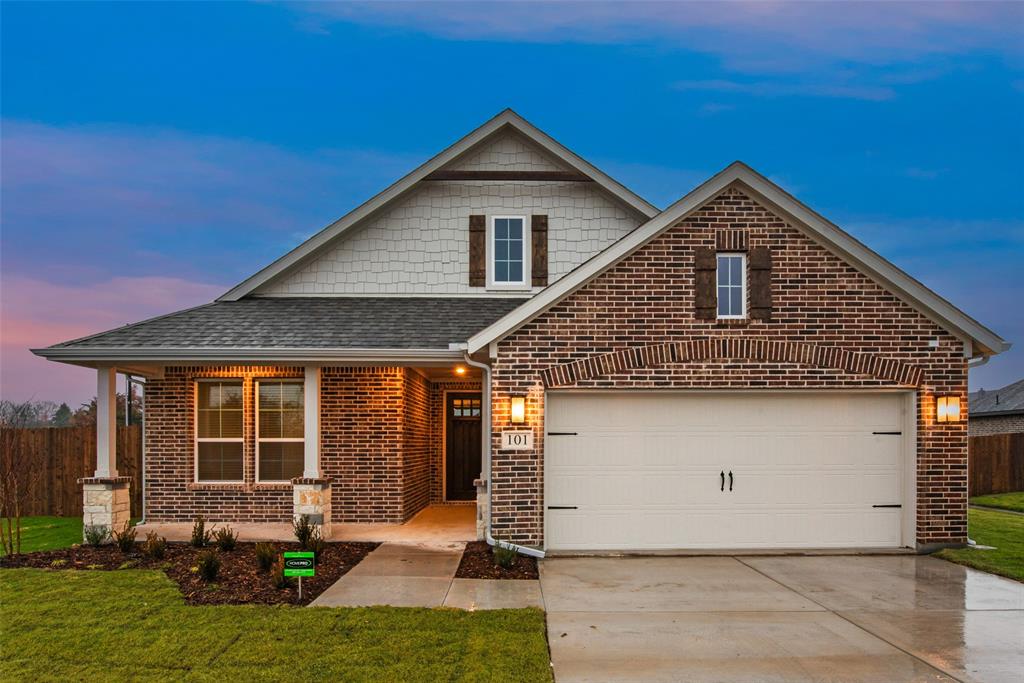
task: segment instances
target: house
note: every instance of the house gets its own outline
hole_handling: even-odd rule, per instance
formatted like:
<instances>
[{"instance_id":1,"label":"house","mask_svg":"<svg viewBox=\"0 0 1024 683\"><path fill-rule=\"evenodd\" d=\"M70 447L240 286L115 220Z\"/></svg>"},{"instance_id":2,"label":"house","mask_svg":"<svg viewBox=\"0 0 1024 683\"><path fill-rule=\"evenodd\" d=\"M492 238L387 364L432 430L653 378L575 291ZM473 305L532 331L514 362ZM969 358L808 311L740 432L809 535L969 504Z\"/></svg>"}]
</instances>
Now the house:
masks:
<instances>
[{"instance_id":1,"label":"house","mask_svg":"<svg viewBox=\"0 0 1024 683\"><path fill-rule=\"evenodd\" d=\"M115 372L146 377L144 510L148 521L188 521L198 513L211 520L279 522L307 513L318 523L404 522L430 504L476 502L480 533L537 552L806 548L935 548L967 541L967 427L957 408L967 400L967 366L1007 349L1008 343L744 164L734 163L661 211L507 109L362 205L207 305L34 351L51 360L97 368L98 418L96 477L83 480L87 523L120 525L126 517L128 479L118 476L112 440Z\"/></svg>"},{"instance_id":2,"label":"house","mask_svg":"<svg viewBox=\"0 0 1024 683\"><path fill-rule=\"evenodd\" d=\"M982 389L969 395L969 419L968 430L970 436L979 436L1010 433L1024 433L1024 380L1020 380L999 389L987 391Z\"/></svg>"}]
</instances>

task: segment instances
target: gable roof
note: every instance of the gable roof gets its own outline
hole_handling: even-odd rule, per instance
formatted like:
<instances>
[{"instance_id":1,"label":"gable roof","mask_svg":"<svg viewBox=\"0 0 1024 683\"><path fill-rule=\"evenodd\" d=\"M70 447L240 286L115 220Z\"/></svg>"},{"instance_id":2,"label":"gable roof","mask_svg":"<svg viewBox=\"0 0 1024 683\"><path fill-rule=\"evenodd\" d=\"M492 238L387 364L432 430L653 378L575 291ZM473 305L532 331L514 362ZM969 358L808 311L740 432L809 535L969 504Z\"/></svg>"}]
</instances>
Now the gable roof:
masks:
<instances>
[{"instance_id":1,"label":"gable roof","mask_svg":"<svg viewBox=\"0 0 1024 683\"><path fill-rule=\"evenodd\" d=\"M638 228L557 281L524 304L471 337L468 342L468 351L473 353L502 338L542 313L693 212L731 185L737 184L759 201L791 220L793 225L867 275L908 304L966 343L966 356L993 355L1009 349L1010 344L928 288L742 162L736 161Z\"/></svg>"},{"instance_id":2,"label":"gable roof","mask_svg":"<svg viewBox=\"0 0 1024 683\"><path fill-rule=\"evenodd\" d=\"M1008 414L1024 413L1024 379L995 390L982 390L969 394L969 418L992 416Z\"/></svg>"},{"instance_id":3,"label":"gable roof","mask_svg":"<svg viewBox=\"0 0 1024 683\"><path fill-rule=\"evenodd\" d=\"M513 129L562 162L584 175L628 206L647 218L657 215L658 209L624 186L589 163L525 120L511 109L506 109L423 164L369 200L325 228L286 254L219 297L217 301L235 301L251 293L256 289L310 256L361 221L407 193L428 175L438 170L498 132Z\"/></svg>"}]
</instances>

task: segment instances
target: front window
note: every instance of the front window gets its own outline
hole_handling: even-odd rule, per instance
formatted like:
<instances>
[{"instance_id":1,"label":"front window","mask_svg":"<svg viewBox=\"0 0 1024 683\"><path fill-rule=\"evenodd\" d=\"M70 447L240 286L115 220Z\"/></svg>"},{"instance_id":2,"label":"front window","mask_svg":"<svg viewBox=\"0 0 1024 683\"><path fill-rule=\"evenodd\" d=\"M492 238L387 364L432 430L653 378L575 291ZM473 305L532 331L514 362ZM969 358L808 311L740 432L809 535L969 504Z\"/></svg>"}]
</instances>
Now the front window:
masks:
<instances>
[{"instance_id":1,"label":"front window","mask_svg":"<svg viewBox=\"0 0 1024 683\"><path fill-rule=\"evenodd\" d=\"M717 254L717 318L742 318L746 317L746 258L744 254Z\"/></svg>"},{"instance_id":2,"label":"front window","mask_svg":"<svg viewBox=\"0 0 1024 683\"><path fill-rule=\"evenodd\" d=\"M241 381L197 381L196 446L196 481L227 482L241 482L243 478L243 394Z\"/></svg>"},{"instance_id":3,"label":"front window","mask_svg":"<svg viewBox=\"0 0 1024 683\"><path fill-rule=\"evenodd\" d=\"M525 232L525 217L509 217L497 216L493 218L492 241L492 280L495 285L524 285L526 281L525 276L525 263L524 254L526 241Z\"/></svg>"},{"instance_id":4,"label":"front window","mask_svg":"<svg viewBox=\"0 0 1024 683\"><path fill-rule=\"evenodd\" d=\"M304 467L304 387L301 381L264 380L257 383L257 479L261 481L283 482L302 476Z\"/></svg>"}]
</instances>

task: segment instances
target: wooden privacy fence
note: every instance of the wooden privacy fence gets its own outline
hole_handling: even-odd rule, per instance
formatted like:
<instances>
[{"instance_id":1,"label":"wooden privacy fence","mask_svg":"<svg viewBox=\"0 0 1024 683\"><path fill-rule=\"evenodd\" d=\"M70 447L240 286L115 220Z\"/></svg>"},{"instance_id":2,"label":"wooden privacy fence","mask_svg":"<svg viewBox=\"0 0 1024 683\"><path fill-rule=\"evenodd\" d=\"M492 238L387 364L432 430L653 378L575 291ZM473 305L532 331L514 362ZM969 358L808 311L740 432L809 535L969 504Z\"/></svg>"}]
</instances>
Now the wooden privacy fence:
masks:
<instances>
[{"instance_id":1,"label":"wooden privacy fence","mask_svg":"<svg viewBox=\"0 0 1024 683\"><path fill-rule=\"evenodd\" d=\"M29 450L31 462L39 464L43 469L37 484L31 492L27 508L23 509L22 515L82 516L83 510L83 499L81 487L77 482L80 478L93 476L96 468L96 426L80 426L57 428L0 428L4 434L0 443ZM117 465L119 475L132 477L131 494L131 517L140 517L142 510L141 485L142 442L140 425L117 426Z\"/></svg>"},{"instance_id":2,"label":"wooden privacy fence","mask_svg":"<svg viewBox=\"0 0 1024 683\"><path fill-rule=\"evenodd\" d=\"M1014 491L1024 491L1024 433L1012 433L969 437L969 495L973 496Z\"/></svg>"}]
</instances>

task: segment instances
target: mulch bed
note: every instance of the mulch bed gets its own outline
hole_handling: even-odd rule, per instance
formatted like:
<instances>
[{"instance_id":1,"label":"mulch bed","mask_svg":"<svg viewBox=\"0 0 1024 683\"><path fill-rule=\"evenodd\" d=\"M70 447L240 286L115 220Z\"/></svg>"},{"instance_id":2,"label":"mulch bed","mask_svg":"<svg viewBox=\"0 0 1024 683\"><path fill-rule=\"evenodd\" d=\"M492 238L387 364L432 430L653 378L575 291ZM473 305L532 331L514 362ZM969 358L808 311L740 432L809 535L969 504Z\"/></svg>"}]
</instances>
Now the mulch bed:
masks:
<instances>
[{"instance_id":1,"label":"mulch bed","mask_svg":"<svg viewBox=\"0 0 1024 683\"><path fill-rule=\"evenodd\" d=\"M474 541L467 544L455 577L457 578L526 580L538 578L537 562L535 558L522 555L517 555L511 568L505 569L497 565L494 560L491 547L485 541Z\"/></svg>"},{"instance_id":2,"label":"mulch bed","mask_svg":"<svg viewBox=\"0 0 1024 683\"><path fill-rule=\"evenodd\" d=\"M255 552L255 543L238 543L233 551L219 551L215 546L199 549L185 543L168 543L164 558L156 560L148 557L137 550L125 555L112 544L96 548L87 545L0 558L0 568L74 569L79 570L161 569L177 584L187 603L193 605L236 604L308 604L358 563L370 552L377 547L378 543L333 542L327 544L316 567L316 576L303 578L302 602L298 600L297 579L290 579L288 588L279 589L272 585L269 573L259 572ZM216 580L208 584L195 570L197 555L211 548L218 554L221 564ZM300 550L298 543L273 543L278 552Z\"/></svg>"}]
</instances>

